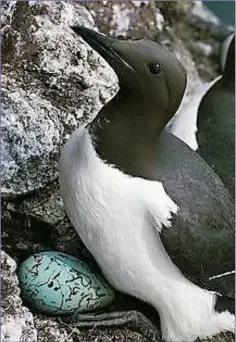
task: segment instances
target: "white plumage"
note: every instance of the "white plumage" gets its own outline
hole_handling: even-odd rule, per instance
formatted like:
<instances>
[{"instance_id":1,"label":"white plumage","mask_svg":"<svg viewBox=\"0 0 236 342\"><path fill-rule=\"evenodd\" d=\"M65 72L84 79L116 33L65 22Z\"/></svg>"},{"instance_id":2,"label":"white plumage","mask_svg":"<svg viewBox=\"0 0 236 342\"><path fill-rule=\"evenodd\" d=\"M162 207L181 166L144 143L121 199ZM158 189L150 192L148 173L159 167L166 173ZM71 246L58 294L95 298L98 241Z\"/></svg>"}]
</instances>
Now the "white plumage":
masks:
<instances>
[{"instance_id":1,"label":"white plumage","mask_svg":"<svg viewBox=\"0 0 236 342\"><path fill-rule=\"evenodd\" d=\"M197 130L197 124L198 110L202 100L207 93L214 85L217 82L222 78L222 74L216 77L216 78L209 82L203 83L199 86L197 88L193 94L189 96L184 95L183 100L178 110L173 117L166 126L167 131L175 135L182 140L191 148L195 151L198 149L198 144L196 136ZM233 33L227 37L222 45L221 49L220 60L220 64L222 73L224 72L226 61L227 56L229 49L230 44L235 34Z\"/></svg>"},{"instance_id":2,"label":"white plumage","mask_svg":"<svg viewBox=\"0 0 236 342\"><path fill-rule=\"evenodd\" d=\"M222 78L221 75L216 78L210 82L204 83L199 86L193 94L187 97L186 94L178 110L174 116L169 122L166 126L167 131L168 131L176 136L186 143L187 145L195 151L198 149L198 144L196 136L197 130L197 124L198 110L201 102L203 98L210 89L216 82Z\"/></svg>"},{"instance_id":3,"label":"white plumage","mask_svg":"<svg viewBox=\"0 0 236 342\"><path fill-rule=\"evenodd\" d=\"M116 289L146 301L158 310L161 320L161 327L164 340L169 341L193 341L198 337L206 337L225 330L234 330L234 316L228 312L217 313L214 309L215 293L204 290L187 280L172 262L165 250L159 236L162 229L171 229L171 218L173 214L178 214L178 207L165 192L162 183L155 181L151 181L136 177L130 177L112 166L105 163L97 156L87 129L83 126L75 131L66 144L61 157L60 168L60 185L66 211L73 225L86 246L93 255L108 280Z\"/></svg>"}]
</instances>

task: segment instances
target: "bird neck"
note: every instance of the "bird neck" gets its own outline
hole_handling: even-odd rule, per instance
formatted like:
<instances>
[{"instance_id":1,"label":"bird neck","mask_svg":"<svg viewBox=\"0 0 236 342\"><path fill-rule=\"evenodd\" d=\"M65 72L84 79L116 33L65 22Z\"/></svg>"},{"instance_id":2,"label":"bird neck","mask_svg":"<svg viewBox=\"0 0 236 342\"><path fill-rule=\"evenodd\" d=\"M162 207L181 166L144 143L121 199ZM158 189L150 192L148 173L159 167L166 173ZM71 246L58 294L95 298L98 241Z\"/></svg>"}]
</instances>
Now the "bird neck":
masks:
<instances>
[{"instance_id":1,"label":"bird neck","mask_svg":"<svg viewBox=\"0 0 236 342\"><path fill-rule=\"evenodd\" d=\"M145 99L141 94L129 94L128 96L119 92L114 98L101 109L97 116L89 125L89 131L101 139L103 135L106 136L110 130L114 137L119 135L120 139L122 138L125 143L127 136L130 140L130 134L137 139L137 143L141 144L150 141L155 141L159 137L165 126L172 116L162 108L158 107L153 100L149 98Z\"/></svg>"},{"instance_id":2,"label":"bird neck","mask_svg":"<svg viewBox=\"0 0 236 342\"><path fill-rule=\"evenodd\" d=\"M222 80L228 88L234 88L235 84L235 38L233 38L230 44L228 52L224 71Z\"/></svg>"},{"instance_id":3,"label":"bird neck","mask_svg":"<svg viewBox=\"0 0 236 342\"><path fill-rule=\"evenodd\" d=\"M221 83L224 84L224 87L233 92L234 92L235 88L235 78L232 71L231 73L227 72L229 73L224 73L223 77L222 78Z\"/></svg>"}]
</instances>

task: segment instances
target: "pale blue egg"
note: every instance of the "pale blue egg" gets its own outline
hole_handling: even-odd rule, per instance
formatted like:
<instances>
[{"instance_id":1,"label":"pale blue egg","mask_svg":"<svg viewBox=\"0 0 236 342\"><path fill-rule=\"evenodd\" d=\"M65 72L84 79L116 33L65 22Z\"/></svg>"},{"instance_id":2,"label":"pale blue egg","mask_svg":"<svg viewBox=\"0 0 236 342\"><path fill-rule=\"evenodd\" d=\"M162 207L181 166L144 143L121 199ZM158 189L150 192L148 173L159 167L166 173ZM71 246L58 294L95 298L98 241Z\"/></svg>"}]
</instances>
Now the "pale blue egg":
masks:
<instances>
[{"instance_id":1,"label":"pale blue egg","mask_svg":"<svg viewBox=\"0 0 236 342\"><path fill-rule=\"evenodd\" d=\"M111 303L114 299L114 291L100 275L89 267L87 264L69 255L59 252L43 252L34 255L25 260L20 267L18 273L22 296L33 308L45 313L54 314L72 314L76 312L81 313L100 309Z\"/></svg>"}]
</instances>

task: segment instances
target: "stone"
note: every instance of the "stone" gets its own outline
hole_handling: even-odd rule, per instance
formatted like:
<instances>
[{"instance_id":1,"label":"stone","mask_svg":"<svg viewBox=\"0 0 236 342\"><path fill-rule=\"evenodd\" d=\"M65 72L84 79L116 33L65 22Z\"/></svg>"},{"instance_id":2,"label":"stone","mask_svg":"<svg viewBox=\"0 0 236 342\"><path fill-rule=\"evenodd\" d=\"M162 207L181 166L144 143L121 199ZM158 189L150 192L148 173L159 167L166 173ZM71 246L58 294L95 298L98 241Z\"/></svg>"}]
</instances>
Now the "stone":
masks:
<instances>
[{"instance_id":1,"label":"stone","mask_svg":"<svg viewBox=\"0 0 236 342\"><path fill-rule=\"evenodd\" d=\"M37 342L37 332L35 327L32 313L28 309L22 305L22 301L20 297L20 290L18 284L18 279L16 275L16 268L17 266L15 262L8 254L1 250L1 259L2 281L1 287L2 303L1 340L3 342Z\"/></svg>"},{"instance_id":2,"label":"stone","mask_svg":"<svg viewBox=\"0 0 236 342\"><path fill-rule=\"evenodd\" d=\"M58 177L58 163L60 147L80 122L93 118L97 111L114 93L117 86L116 77L110 67L80 39L70 30L70 25L80 24L89 27L94 27L93 18L86 9L76 4L58 1L54 2L46 1L42 3L35 1L19 1L11 4L5 12L2 22L2 35L3 39L2 52L2 189L2 195L10 197L26 193L41 188Z\"/></svg>"}]
</instances>

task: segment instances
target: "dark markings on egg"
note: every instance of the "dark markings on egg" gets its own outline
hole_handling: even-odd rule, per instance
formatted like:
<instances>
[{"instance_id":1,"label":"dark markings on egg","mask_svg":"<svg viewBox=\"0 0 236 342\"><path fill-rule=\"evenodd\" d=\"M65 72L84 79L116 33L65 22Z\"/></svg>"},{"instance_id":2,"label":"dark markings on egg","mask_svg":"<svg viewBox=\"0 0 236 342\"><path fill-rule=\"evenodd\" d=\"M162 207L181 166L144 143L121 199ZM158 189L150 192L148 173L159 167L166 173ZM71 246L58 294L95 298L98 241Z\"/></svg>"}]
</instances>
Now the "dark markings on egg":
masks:
<instances>
[{"instance_id":1,"label":"dark markings on egg","mask_svg":"<svg viewBox=\"0 0 236 342\"><path fill-rule=\"evenodd\" d=\"M85 263L71 256L62 253L54 252L41 252L27 259L21 266L19 270L19 279L22 292L22 297L34 308L42 312L57 314L72 314L76 312L80 313L90 311L94 311L102 308L111 303L114 298L114 291L98 273L93 270Z\"/></svg>"}]
</instances>

